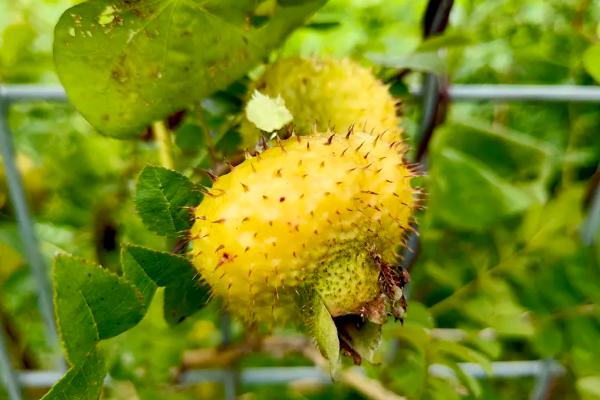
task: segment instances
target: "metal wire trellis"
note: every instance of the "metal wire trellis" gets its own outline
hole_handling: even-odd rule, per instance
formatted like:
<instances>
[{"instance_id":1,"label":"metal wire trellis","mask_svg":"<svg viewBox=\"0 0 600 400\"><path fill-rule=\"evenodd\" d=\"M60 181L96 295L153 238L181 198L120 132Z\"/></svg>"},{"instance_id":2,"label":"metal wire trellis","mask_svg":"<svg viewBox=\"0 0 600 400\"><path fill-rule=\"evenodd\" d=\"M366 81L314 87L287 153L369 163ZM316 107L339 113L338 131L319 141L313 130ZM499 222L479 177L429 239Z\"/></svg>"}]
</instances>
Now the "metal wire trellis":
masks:
<instances>
[{"instance_id":1,"label":"metal wire trellis","mask_svg":"<svg viewBox=\"0 0 600 400\"><path fill-rule=\"evenodd\" d=\"M15 163L12 135L8 122L8 114L11 104L19 102L44 101L67 102L63 88L56 86L16 85L0 85L0 149L4 164L11 200L24 246L26 256L36 281L40 308L46 326L49 343L57 344L57 337L53 316L51 291L47 268L42 257L33 221L26 202L22 181ZM453 85L448 88L448 97L454 101L499 101L596 102L600 103L600 87L576 86L509 85ZM281 367L277 368L251 368L242 370L237 373L231 370L202 370L188 371L183 375L182 384L206 381L219 381L224 384L226 399L235 399L236 382L251 384L270 384L309 379L324 383L331 383L331 378L318 369L311 367ZM542 399L547 391L551 378L565 372L561 365L552 360L534 360L530 361L493 362L490 376L479 364L463 363L459 366L465 373L477 378L502 378L533 377L537 379L531 395L532 399ZM11 400L21 400L21 387L38 388L48 388L64 374L59 365L56 371L16 371L12 368L2 326L0 326L0 367L1 377ZM589 216L582 228L582 239L590 246L600 223L600 189L596 188L592 199ZM437 376L452 376L455 372L442 365L430 365L429 374ZM221 325L224 337L228 337L229 323L225 318ZM421 90L417 88L410 92L415 97L421 97Z\"/></svg>"}]
</instances>

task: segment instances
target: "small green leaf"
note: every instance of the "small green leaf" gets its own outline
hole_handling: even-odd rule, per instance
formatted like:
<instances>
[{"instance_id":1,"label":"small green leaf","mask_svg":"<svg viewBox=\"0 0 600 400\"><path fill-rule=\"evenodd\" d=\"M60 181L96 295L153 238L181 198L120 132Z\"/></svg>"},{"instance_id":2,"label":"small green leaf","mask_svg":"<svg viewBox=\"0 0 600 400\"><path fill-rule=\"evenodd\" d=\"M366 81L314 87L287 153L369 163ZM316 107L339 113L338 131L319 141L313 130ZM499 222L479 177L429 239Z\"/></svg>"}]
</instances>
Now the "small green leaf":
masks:
<instances>
[{"instance_id":1,"label":"small green leaf","mask_svg":"<svg viewBox=\"0 0 600 400\"><path fill-rule=\"evenodd\" d=\"M600 84L600 44L596 44L591 46L584 52L582 60L584 67L589 74Z\"/></svg>"},{"instance_id":2,"label":"small green leaf","mask_svg":"<svg viewBox=\"0 0 600 400\"><path fill-rule=\"evenodd\" d=\"M68 255L60 255L55 260L53 272L54 290L54 299L59 330L68 359L73 365L84 358L95 346L98 340L109 338L117 335L131 328L141 320L145 312L142 302L142 295L136 288L124 280L99 266L89 263Z\"/></svg>"},{"instance_id":3,"label":"small green leaf","mask_svg":"<svg viewBox=\"0 0 600 400\"><path fill-rule=\"evenodd\" d=\"M279 96L275 99L263 94L256 89L246 107L246 117L251 122L259 129L268 133L275 131L280 129L293 120L293 117L289 110L286 108L284 100Z\"/></svg>"},{"instance_id":4,"label":"small green leaf","mask_svg":"<svg viewBox=\"0 0 600 400\"><path fill-rule=\"evenodd\" d=\"M202 198L201 194L194 184L185 177L177 172L160 167L148 166L142 170L137 182L136 193L136 205L138 213L148 229L160 235L174 237L182 235L192 224L191 213L188 208L197 206Z\"/></svg>"},{"instance_id":5,"label":"small green leaf","mask_svg":"<svg viewBox=\"0 0 600 400\"><path fill-rule=\"evenodd\" d=\"M325 305L317 295L316 297L312 311L311 332L322 354L329 362L331 376L334 378L341 365L340 354L340 346L337 328L331 315Z\"/></svg>"},{"instance_id":6,"label":"small green leaf","mask_svg":"<svg viewBox=\"0 0 600 400\"><path fill-rule=\"evenodd\" d=\"M64 12L55 28L54 53L56 69L71 101L88 121L102 133L117 137L132 137L140 134L146 126L226 86L242 76L253 66L257 64L294 29L304 23L305 19L324 4L325 0L308 0L277 5L263 24L254 25L257 2L253 0L212 0L208 1L184 0L144 1L89 0L73 7Z\"/></svg>"},{"instance_id":7,"label":"small green leaf","mask_svg":"<svg viewBox=\"0 0 600 400\"><path fill-rule=\"evenodd\" d=\"M156 287L165 287L164 318L170 324L180 323L187 317L197 311L205 305L209 297L209 290L207 286L200 283L197 271L187 259L167 253L155 251L141 247L129 245L122 251L122 263L125 276L133 282L144 295L146 307L148 306Z\"/></svg>"},{"instance_id":8,"label":"small green leaf","mask_svg":"<svg viewBox=\"0 0 600 400\"><path fill-rule=\"evenodd\" d=\"M104 378L107 372L104 358L98 349L93 348L78 364L73 366L50 390L42 399L45 400L63 400L67 399L88 400L99 400L102 389Z\"/></svg>"}]
</instances>

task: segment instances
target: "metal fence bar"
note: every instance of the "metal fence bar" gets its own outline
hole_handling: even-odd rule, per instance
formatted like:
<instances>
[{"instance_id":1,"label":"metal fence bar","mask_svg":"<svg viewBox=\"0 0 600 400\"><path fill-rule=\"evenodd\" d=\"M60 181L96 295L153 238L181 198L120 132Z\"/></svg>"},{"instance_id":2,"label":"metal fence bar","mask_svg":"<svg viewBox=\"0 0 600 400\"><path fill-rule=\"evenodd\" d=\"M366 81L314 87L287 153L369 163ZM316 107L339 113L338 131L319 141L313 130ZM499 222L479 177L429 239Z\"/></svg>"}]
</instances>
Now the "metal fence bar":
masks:
<instances>
[{"instance_id":1,"label":"metal fence bar","mask_svg":"<svg viewBox=\"0 0 600 400\"><path fill-rule=\"evenodd\" d=\"M503 361L491 363L491 373L488 373L481 365L474 363L462 363L458 365L465 373L476 378L482 379L489 378L501 378L532 377L539 377L541 374L548 373L552 375L559 375L563 374L565 370L558 362L551 360L532 360L528 361ZM434 364L429 367L429 374L441 377L449 377L455 375L454 371L445 365Z\"/></svg>"},{"instance_id":2,"label":"metal fence bar","mask_svg":"<svg viewBox=\"0 0 600 400\"><path fill-rule=\"evenodd\" d=\"M18 381L21 387L25 387L35 389L46 389L50 387L56 383L63 376L63 372L55 371L33 370L26 371L20 371L17 376Z\"/></svg>"},{"instance_id":3,"label":"metal fence bar","mask_svg":"<svg viewBox=\"0 0 600 400\"><path fill-rule=\"evenodd\" d=\"M491 363L491 375L480 364L470 363L460 363L459 367L466 373L478 379L508 379L520 377L538 377L545 372L553 376L561 375L566 371L558 362L550 360L528 360L526 361L518 361L496 362ZM305 367L267 367L245 368L239 372L239 379L242 384L258 385L263 384L283 384L300 380L310 380L325 384L333 383L329 374L319 368L307 366ZM23 386L35 388L46 388L51 386L62 377L61 373L50 371L23 371L18 374L18 380ZM181 375L180 384L185 385L207 382L224 382L229 371L224 369L201 369L187 371ZM455 372L446 365L432 364L428 370L430 375L438 377L455 377ZM358 372L364 373L363 369L359 367L352 367Z\"/></svg>"},{"instance_id":4,"label":"metal fence bar","mask_svg":"<svg viewBox=\"0 0 600 400\"><path fill-rule=\"evenodd\" d=\"M237 388L238 374L231 369L223 370L222 376L222 380L224 388L224 400L235 400L237 396L236 395ZM222 313L220 316L220 327L222 335L222 344L225 345L230 344L232 335L231 330L231 323L229 315L226 313Z\"/></svg>"},{"instance_id":5,"label":"metal fence bar","mask_svg":"<svg viewBox=\"0 0 600 400\"><path fill-rule=\"evenodd\" d=\"M589 246L593 244L596 233L597 235L598 228L600 225L600 184L597 185L593 194L589 211L589 214L582 227L581 236L584 243Z\"/></svg>"},{"instance_id":6,"label":"metal fence bar","mask_svg":"<svg viewBox=\"0 0 600 400\"><path fill-rule=\"evenodd\" d=\"M553 378L558 375L558 374L553 367L554 361L550 359L542 361L541 369L538 376L530 397L530 400L543 400L547 397Z\"/></svg>"},{"instance_id":7,"label":"metal fence bar","mask_svg":"<svg viewBox=\"0 0 600 400\"><path fill-rule=\"evenodd\" d=\"M14 102L34 101L38 100L66 102L68 100L65 91L61 86L55 85L43 85L23 84L21 85L0 85L0 97L9 103Z\"/></svg>"},{"instance_id":8,"label":"metal fence bar","mask_svg":"<svg viewBox=\"0 0 600 400\"><path fill-rule=\"evenodd\" d=\"M331 383L331 377L316 367L260 367L256 368L246 368L240 372L240 382L243 384L257 385L266 384L283 384L300 380L310 380L325 384ZM185 372L182 376L180 381L182 385L189 385L203 382L207 382L224 379L226 372L225 370L193 370Z\"/></svg>"},{"instance_id":9,"label":"metal fence bar","mask_svg":"<svg viewBox=\"0 0 600 400\"><path fill-rule=\"evenodd\" d=\"M11 400L21 400L21 393L20 386L17 379L17 375L13 369L10 362L10 357L4 335L4 327L1 320L0 321L0 384L3 383L7 391L8 397Z\"/></svg>"},{"instance_id":10,"label":"metal fence bar","mask_svg":"<svg viewBox=\"0 0 600 400\"><path fill-rule=\"evenodd\" d=\"M0 95L0 154L2 155L9 192L27 258L29 262L38 290L38 301L43 320L46 326L50 345L58 344L57 334L54 322L54 318L51 287L47 269L41 253L33 222L26 199L21 177L15 162L12 135L8 122L8 103Z\"/></svg>"},{"instance_id":11,"label":"metal fence bar","mask_svg":"<svg viewBox=\"0 0 600 400\"><path fill-rule=\"evenodd\" d=\"M449 86L448 95L452 101L485 101L518 102L522 101L553 102L600 102L600 86L566 85L516 85L494 84L455 84ZM42 100L51 101L66 101L67 97L61 86L34 85L0 85L0 96L10 102ZM411 88L411 95L421 97L421 88Z\"/></svg>"},{"instance_id":12,"label":"metal fence bar","mask_svg":"<svg viewBox=\"0 0 600 400\"><path fill-rule=\"evenodd\" d=\"M600 86L558 85L553 86L545 85L506 85L484 84L470 84L468 85L451 85L449 91L450 100L459 101L488 100L503 102L510 101L563 102L600 102Z\"/></svg>"}]
</instances>

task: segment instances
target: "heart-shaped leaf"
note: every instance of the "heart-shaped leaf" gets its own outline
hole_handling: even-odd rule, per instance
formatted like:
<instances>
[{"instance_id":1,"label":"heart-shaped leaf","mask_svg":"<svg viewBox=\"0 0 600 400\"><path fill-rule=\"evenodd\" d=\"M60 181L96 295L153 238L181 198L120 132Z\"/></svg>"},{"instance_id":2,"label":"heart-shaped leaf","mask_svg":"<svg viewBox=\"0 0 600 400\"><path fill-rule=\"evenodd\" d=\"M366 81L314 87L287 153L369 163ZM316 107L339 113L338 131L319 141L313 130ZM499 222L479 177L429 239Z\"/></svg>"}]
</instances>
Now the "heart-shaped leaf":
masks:
<instances>
[{"instance_id":1,"label":"heart-shaped leaf","mask_svg":"<svg viewBox=\"0 0 600 400\"><path fill-rule=\"evenodd\" d=\"M93 350L99 340L115 336L129 329L138 323L145 313L142 295L135 287L123 279L97 265L89 263L68 255L60 255L55 260L53 274L56 313L59 330L67 357L71 364L76 364L87 357L88 353Z\"/></svg>"}]
</instances>

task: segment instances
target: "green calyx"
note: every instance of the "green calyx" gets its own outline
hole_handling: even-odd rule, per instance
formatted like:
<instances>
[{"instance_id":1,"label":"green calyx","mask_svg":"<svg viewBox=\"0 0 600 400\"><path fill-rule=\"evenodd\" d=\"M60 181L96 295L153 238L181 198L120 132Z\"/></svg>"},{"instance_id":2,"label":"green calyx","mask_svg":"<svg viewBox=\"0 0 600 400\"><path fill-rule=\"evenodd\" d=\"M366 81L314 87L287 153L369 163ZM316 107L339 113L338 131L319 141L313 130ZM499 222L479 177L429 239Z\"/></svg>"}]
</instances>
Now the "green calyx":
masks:
<instances>
[{"instance_id":1,"label":"green calyx","mask_svg":"<svg viewBox=\"0 0 600 400\"><path fill-rule=\"evenodd\" d=\"M374 362L375 352L380 343L382 326L390 315L402 321L406 312L406 301L404 295L404 287L408 281L408 274L403 270L385 263L374 251L341 250L321 262L319 277L312 288L304 290L297 304L304 305L303 312L305 323L310 334L314 337L321 352L330 362L330 371L333 377L340 366L339 353L347 355L358 365L364 360Z\"/></svg>"}]
</instances>

